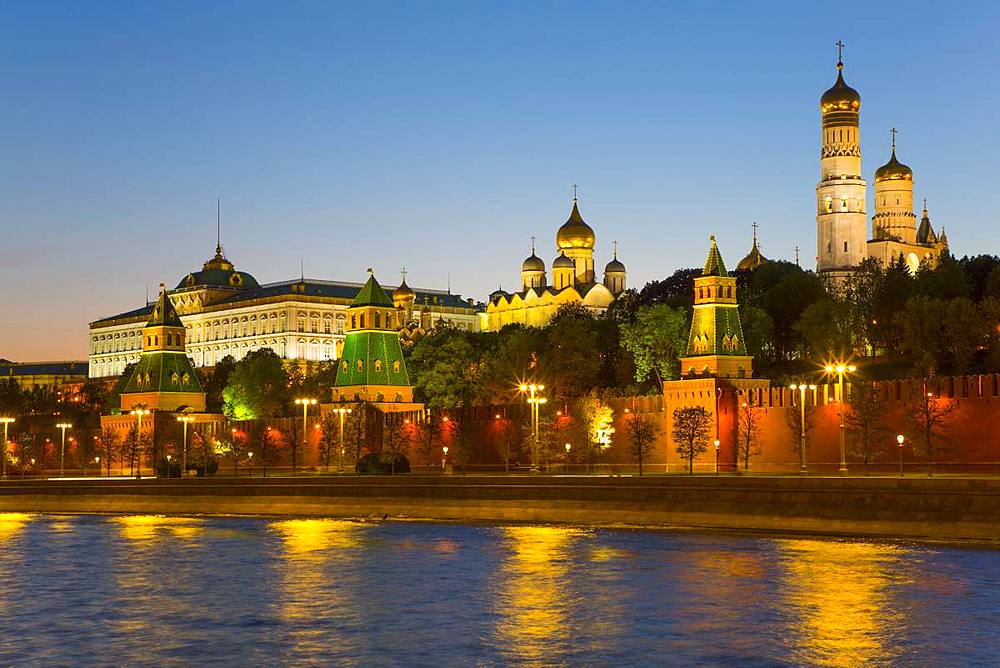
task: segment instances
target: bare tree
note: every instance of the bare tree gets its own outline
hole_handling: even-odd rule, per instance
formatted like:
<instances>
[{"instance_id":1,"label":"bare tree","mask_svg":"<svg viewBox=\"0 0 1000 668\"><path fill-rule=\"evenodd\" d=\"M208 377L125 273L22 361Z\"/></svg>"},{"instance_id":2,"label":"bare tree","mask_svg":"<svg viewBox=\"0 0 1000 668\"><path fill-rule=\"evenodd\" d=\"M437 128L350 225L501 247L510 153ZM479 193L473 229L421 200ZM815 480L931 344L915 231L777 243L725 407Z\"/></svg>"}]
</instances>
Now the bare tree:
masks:
<instances>
[{"instance_id":1,"label":"bare tree","mask_svg":"<svg viewBox=\"0 0 1000 668\"><path fill-rule=\"evenodd\" d=\"M873 459L884 451L888 437L888 430L881 421L883 408L882 397L878 387L872 383L865 382L852 385L852 391L849 396L849 409L845 418L847 427L852 435L851 448L852 455L859 457L863 462L866 474Z\"/></svg>"},{"instance_id":2,"label":"bare tree","mask_svg":"<svg viewBox=\"0 0 1000 668\"><path fill-rule=\"evenodd\" d=\"M677 444L676 451L684 458L688 460L689 468L689 474L693 474L693 462L696 457L706 451L708 446L709 428L711 422L709 413L703 406L676 408L673 413L673 437Z\"/></svg>"},{"instance_id":3,"label":"bare tree","mask_svg":"<svg viewBox=\"0 0 1000 668\"><path fill-rule=\"evenodd\" d=\"M746 400L741 403L737 419L738 426L737 455L743 462L744 471L748 471L750 457L761 454L761 447L759 440L761 428L760 424L762 416L760 407L754 405L752 401Z\"/></svg>"},{"instance_id":4,"label":"bare tree","mask_svg":"<svg viewBox=\"0 0 1000 668\"><path fill-rule=\"evenodd\" d=\"M652 453L655 440L661 431L659 425L651 420L633 411L625 420L626 431L630 438L630 450L633 457L638 462L639 476L643 475L643 464L647 457Z\"/></svg>"},{"instance_id":5,"label":"bare tree","mask_svg":"<svg viewBox=\"0 0 1000 668\"><path fill-rule=\"evenodd\" d=\"M933 461L936 453L945 449L948 442L948 428L952 413L955 407L954 403L948 401L926 390L926 382L921 396L910 412L909 421L918 437L914 439L914 444L926 458L928 476L932 476L933 468Z\"/></svg>"}]
</instances>

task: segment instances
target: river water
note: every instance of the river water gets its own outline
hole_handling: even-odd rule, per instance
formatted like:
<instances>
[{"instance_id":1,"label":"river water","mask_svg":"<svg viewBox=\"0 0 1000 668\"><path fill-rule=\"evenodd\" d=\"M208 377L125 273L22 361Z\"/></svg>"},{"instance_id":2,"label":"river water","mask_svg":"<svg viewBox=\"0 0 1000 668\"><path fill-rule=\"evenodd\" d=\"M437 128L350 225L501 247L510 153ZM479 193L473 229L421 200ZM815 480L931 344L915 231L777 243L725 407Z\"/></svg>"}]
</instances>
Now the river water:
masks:
<instances>
[{"instance_id":1,"label":"river water","mask_svg":"<svg viewBox=\"0 0 1000 668\"><path fill-rule=\"evenodd\" d=\"M1000 552L896 543L575 528L555 526L494 526L417 523L370 523L317 519L278 519L69 516L0 514L0 665L410 665L414 666L565 665L983 665L1000 663Z\"/></svg>"}]
</instances>

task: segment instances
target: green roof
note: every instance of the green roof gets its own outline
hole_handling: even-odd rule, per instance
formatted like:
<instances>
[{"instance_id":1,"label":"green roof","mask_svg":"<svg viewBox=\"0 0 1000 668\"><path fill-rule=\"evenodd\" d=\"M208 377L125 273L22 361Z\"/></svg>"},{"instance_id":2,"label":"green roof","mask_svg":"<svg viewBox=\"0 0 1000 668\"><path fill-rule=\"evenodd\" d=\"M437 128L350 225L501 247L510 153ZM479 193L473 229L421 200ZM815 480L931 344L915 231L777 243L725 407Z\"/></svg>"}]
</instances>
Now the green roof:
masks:
<instances>
[{"instance_id":1,"label":"green roof","mask_svg":"<svg viewBox=\"0 0 1000 668\"><path fill-rule=\"evenodd\" d=\"M348 332L343 350L341 353L335 387L369 385L410 386L398 335L395 331L359 330Z\"/></svg>"},{"instance_id":2,"label":"green roof","mask_svg":"<svg viewBox=\"0 0 1000 668\"><path fill-rule=\"evenodd\" d=\"M160 326L174 327L183 328L184 326L171 301L167 296L166 290L161 283L161 289L159 297L147 322L147 327Z\"/></svg>"},{"instance_id":3,"label":"green roof","mask_svg":"<svg viewBox=\"0 0 1000 668\"><path fill-rule=\"evenodd\" d=\"M710 236L711 246L709 252L703 271L703 276L714 276L727 277L728 273L725 266L717 245L714 235Z\"/></svg>"},{"instance_id":4,"label":"green roof","mask_svg":"<svg viewBox=\"0 0 1000 668\"><path fill-rule=\"evenodd\" d=\"M356 295L351 305L353 307L370 306L393 307L394 305L392 301L374 277L374 273L369 270L370 275L367 281L360 291Z\"/></svg>"},{"instance_id":5,"label":"green roof","mask_svg":"<svg viewBox=\"0 0 1000 668\"><path fill-rule=\"evenodd\" d=\"M150 392L192 392L199 393L204 391L189 359L184 352L177 351L158 351L143 353L122 393L127 394Z\"/></svg>"}]
</instances>

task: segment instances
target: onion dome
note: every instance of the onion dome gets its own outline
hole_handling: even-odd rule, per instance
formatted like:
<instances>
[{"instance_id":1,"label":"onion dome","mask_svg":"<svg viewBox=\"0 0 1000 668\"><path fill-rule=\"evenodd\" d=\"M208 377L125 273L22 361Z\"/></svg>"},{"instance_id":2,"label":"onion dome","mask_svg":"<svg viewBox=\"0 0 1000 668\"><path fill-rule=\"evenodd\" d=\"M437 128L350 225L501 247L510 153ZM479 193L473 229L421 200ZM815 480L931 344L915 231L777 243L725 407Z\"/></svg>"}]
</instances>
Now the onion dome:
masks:
<instances>
[{"instance_id":1,"label":"onion dome","mask_svg":"<svg viewBox=\"0 0 1000 668\"><path fill-rule=\"evenodd\" d=\"M574 269L575 265L574 261L570 258L566 256L564 252L561 252L559 256L554 260L553 265L553 269Z\"/></svg>"},{"instance_id":2,"label":"onion dome","mask_svg":"<svg viewBox=\"0 0 1000 668\"><path fill-rule=\"evenodd\" d=\"M604 270L605 274L612 273L626 273L626 269L625 265L616 258L614 258L607 264Z\"/></svg>"},{"instance_id":3,"label":"onion dome","mask_svg":"<svg viewBox=\"0 0 1000 668\"><path fill-rule=\"evenodd\" d=\"M575 249L579 248L592 250L595 245L595 234L593 230L582 218L579 211L576 198L574 197L572 210L569 218L559 229L557 233L557 246L560 250Z\"/></svg>"},{"instance_id":4,"label":"onion dome","mask_svg":"<svg viewBox=\"0 0 1000 668\"><path fill-rule=\"evenodd\" d=\"M836 112L858 112L860 108L860 94L854 89L847 85L843 77L843 62L837 61L838 75L835 84L822 95L820 103L821 113L826 114Z\"/></svg>"},{"instance_id":5,"label":"onion dome","mask_svg":"<svg viewBox=\"0 0 1000 668\"><path fill-rule=\"evenodd\" d=\"M875 173L875 182L898 180L913 181L913 175L912 169L898 161L895 154L895 148L893 144L889 161L884 165L878 168Z\"/></svg>"},{"instance_id":6,"label":"onion dome","mask_svg":"<svg viewBox=\"0 0 1000 668\"><path fill-rule=\"evenodd\" d=\"M768 262L767 258L763 256L759 249L756 234L754 234L751 251L737 264L737 270L753 270Z\"/></svg>"},{"instance_id":7,"label":"onion dome","mask_svg":"<svg viewBox=\"0 0 1000 668\"><path fill-rule=\"evenodd\" d=\"M522 272L545 272L545 266L544 261L535 254L534 250L532 250L532 254L527 258L524 261L522 265Z\"/></svg>"},{"instance_id":8,"label":"onion dome","mask_svg":"<svg viewBox=\"0 0 1000 668\"><path fill-rule=\"evenodd\" d=\"M392 292L392 298L394 303L414 303L417 294L406 284L405 277L396 289Z\"/></svg>"}]
</instances>

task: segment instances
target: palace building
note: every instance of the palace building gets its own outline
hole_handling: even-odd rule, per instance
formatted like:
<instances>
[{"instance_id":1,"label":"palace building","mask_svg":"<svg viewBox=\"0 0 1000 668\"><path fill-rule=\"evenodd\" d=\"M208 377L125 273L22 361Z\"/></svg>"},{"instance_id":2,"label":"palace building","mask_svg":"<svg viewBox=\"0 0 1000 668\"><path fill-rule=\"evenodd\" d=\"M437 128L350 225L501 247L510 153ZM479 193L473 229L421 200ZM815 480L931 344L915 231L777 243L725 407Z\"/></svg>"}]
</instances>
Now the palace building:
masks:
<instances>
[{"instance_id":1,"label":"palace building","mask_svg":"<svg viewBox=\"0 0 1000 668\"><path fill-rule=\"evenodd\" d=\"M215 255L204 263L201 270L189 273L166 293L183 324L185 352L195 367L211 367L227 355L239 360L252 350L268 347L282 358L315 361L338 359L346 337L348 309L364 284L301 278L262 285L250 274L236 269L217 243ZM398 315L397 329L403 339L413 340L436 327L446 325L473 331L479 331L480 318L475 303L443 290L411 289L404 280L393 294ZM89 373L91 377L119 376L128 364L138 362L143 351L143 329L155 308L153 303L90 323Z\"/></svg>"},{"instance_id":2,"label":"palace building","mask_svg":"<svg viewBox=\"0 0 1000 668\"><path fill-rule=\"evenodd\" d=\"M821 96L820 105L822 126L821 179L816 188L817 208L817 271L836 278L847 277L865 258L874 257L887 264L903 257L912 272L924 262L932 262L949 247L943 228L940 236L936 235L931 225L925 202L922 221L918 229L913 209L913 170L897 161L894 128L890 160L875 172L875 211L872 217L872 235L868 236L866 204L867 184L862 175L859 120L861 101L859 92L846 84L843 74L843 59L838 57L836 83Z\"/></svg>"},{"instance_id":3,"label":"palace building","mask_svg":"<svg viewBox=\"0 0 1000 668\"><path fill-rule=\"evenodd\" d=\"M508 292L500 289L491 294L487 305L484 329L494 332L511 323L542 327L551 320L561 306L569 304L580 304L597 313L605 311L619 294L626 290L627 274L625 265L617 258L617 247L612 260L605 266L602 283L596 281L594 254L596 243L595 231L582 219L577 199L574 195L570 216L558 230L556 236L557 255L552 264L552 283L548 282L545 263L536 253L533 241L531 255L522 262L520 291Z\"/></svg>"}]
</instances>

